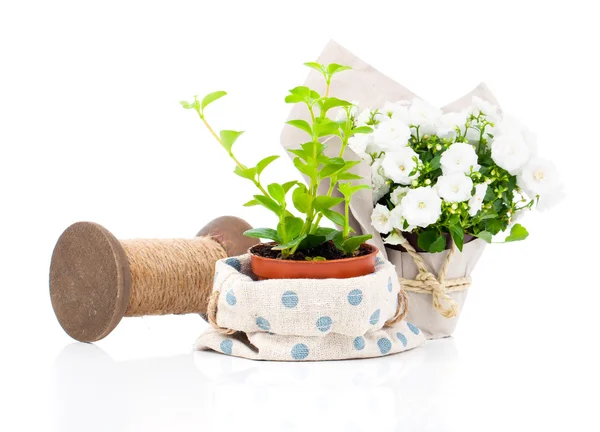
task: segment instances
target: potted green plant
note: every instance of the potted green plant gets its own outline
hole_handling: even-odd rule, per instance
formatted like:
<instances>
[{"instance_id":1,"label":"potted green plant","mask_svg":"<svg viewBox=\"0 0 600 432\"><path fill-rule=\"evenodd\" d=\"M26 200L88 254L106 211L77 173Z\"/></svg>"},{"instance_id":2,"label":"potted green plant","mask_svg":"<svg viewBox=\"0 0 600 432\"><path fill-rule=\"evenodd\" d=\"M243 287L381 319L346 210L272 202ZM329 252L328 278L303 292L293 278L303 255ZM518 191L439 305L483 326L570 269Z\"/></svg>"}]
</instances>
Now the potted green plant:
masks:
<instances>
[{"instance_id":1,"label":"potted green plant","mask_svg":"<svg viewBox=\"0 0 600 432\"><path fill-rule=\"evenodd\" d=\"M352 119L353 103L328 95L333 76L351 68L335 63L325 65L314 63L305 63L310 67L319 71L325 80L325 91L324 96L304 85L291 89L285 99L285 103L305 105L310 115L310 120L291 120L286 123L306 132L306 141L296 148L288 150L293 156L293 165L307 180L307 185L294 180L282 183L262 184L261 175L266 168L280 156L274 155L266 157L253 166L244 165L234 153L233 146L244 131L223 130L217 134L207 120L206 107L227 94L223 91L212 92L201 99L195 96L193 102L181 101L183 108L195 110L203 124L229 155L236 165L234 173L254 184L259 192L244 206L262 206L277 215L278 223L275 228L257 228L246 231L245 235L259 239L266 239L272 241L264 244L260 243L250 249L251 265L254 272L260 279L323 278L347 278L365 275L374 271L377 248L364 242L372 238L372 234L354 235L349 223L349 205L353 195L360 189L370 189L370 185L351 183L363 178L348 171L360 162L345 159L344 154L349 141L353 136L374 132L370 126L356 126ZM337 156L331 158L324 153L328 145L324 142L331 137L337 137L341 142L341 150ZM333 108L346 112L343 120L333 120L327 115ZM342 228L338 229L322 226L323 217ZM327 193L319 194L321 184L328 184ZM343 205L343 214L332 209L336 205ZM341 197L332 196L336 189L341 193ZM293 208L287 202L290 195Z\"/></svg>"}]
</instances>

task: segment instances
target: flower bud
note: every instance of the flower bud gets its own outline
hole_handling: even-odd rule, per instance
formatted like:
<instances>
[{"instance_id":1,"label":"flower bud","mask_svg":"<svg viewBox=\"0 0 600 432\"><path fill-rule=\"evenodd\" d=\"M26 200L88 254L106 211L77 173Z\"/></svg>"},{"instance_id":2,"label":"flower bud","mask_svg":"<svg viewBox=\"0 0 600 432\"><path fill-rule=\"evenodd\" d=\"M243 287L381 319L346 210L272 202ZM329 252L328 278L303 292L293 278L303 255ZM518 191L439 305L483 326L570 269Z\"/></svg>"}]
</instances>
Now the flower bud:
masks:
<instances>
[{"instance_id":1,"label":"flower bud","mask_svg":"<svg viewBox=\"0 0 600 432\"><path fill-rule=\"evenodd\" d=\"M417 180L413 180L412 182L412 186L415 187L419 186L418 185L418 181Z\"/></svg>"},{"instance_id":2,"label":"flower bud","mask_svg":"<svg viewBox=\"0 0 600 432\"><path fill-rule=\"evenodd\" d=\"M436 150L440 151L442 148L443 147L439 144L436 145Z\"/></svg>"},{"instance_id":3,"label":"flower bud","mask_svg":"<svg viewBox=\"0 0 600 432\"><path fill-rule=\"evenodd\" d=\"M451 207L453 209L451 210L456 210L458 206L457 205L456 203L453 203Z\"/></svg>"},{"instance_id":4,"label":"flower bud","mask_svg":"<svg viewBox=\"0 0 600 432\"><path fill-rule=\"evenodd\" d=\"M430 179L426 179L425 181L425 185L429 185L431 184L431 180Z\"/></svg>"},{"instance_id":5,"label":"flower bud","mask_svg":"<svg viewBox=\"0 0 600 432\"><path fill-rule=\"evenodd\" d=\"M485 181L485 183L489 185L490 184L492 183L492 179L488 178L486 178Z\"/></svg>"}]
</instances>

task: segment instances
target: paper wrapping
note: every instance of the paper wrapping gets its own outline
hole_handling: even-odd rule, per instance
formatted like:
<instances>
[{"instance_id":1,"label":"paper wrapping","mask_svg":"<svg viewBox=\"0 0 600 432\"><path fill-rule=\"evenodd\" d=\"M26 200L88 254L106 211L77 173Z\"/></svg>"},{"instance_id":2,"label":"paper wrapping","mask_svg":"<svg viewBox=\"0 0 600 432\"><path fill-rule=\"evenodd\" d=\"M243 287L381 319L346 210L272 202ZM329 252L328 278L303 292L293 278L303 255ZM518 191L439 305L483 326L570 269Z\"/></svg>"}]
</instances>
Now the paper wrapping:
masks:
<instances>
[{"instance_id":1,"label":"paper wrapping","mask_svg":"<svg viewBox=\"0 0 600 432\"><path fill-rule=\"evenodd\" d=\"M374 109L382 106L386 102L395 102L401 100L410 100L419 96L383 74L334 41L329 41L317 61L324 64L335 63L351 66L353 70L340 73L333 78L330 89L330 95L346 100L358 102L360 110L368 107ZM417 269L409 255L385 247L380 234L371 225L370 220L373 209L372 194L371 190L361 190L354 195L350 207L350 224L358 234L372 234L373 238L370 242L379 248L383 255L395 265L399 277L411 278L416 275ZM433 308L431 294L409 293L409 319L422 329L430 339L450 336L456 327L458 317L448 319L438 314ZM478 239L466 244L462 253L456 252L450 264L447 274L447 279L462 276L469 276L484 249L485 242ZM472 98L476 96L497 106L497 101L485 83L480 83L474 90L442 108L444 112L460 111L471 105ZM306 140L306 133L290 125L285 125L281 137L282 146L287 149L296 148ZM311 69L304 84L322 94L325 90L324 79L319 72ZM437 254L423 254L433 274L437 275L441 263L448 251ZM371 184L371 171L369 163L363 161L351 171L363 177L363 183ZM309 112L303 104L295 104L292 109L288 118L309 120ZM327 156L337 156L340 148L340 139L335 137L328 140ZM463 291L451 294L461 309L466 299L467 291ZM349 160L362 160L348 147L344 157ZM322 194L326 194L329 185L325 181L318 190ZM341 211L341 205L334 210Z\"/></svg>"}]
</instances>

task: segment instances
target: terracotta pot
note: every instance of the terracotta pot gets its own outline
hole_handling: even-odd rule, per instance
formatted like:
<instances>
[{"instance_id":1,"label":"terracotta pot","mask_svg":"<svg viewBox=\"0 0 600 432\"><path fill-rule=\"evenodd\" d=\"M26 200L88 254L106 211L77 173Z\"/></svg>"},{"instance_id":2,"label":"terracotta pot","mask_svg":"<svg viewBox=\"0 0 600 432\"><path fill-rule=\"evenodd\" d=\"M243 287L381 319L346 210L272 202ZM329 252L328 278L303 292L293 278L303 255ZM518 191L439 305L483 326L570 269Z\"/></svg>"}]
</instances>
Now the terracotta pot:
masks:
<instances>
[{"instance_id":1,"label":"terracotta pot","mask_svg":"<svg viewBox=\"0 0 600 432\"><path fill-rule=\"evenodd\" d=\"M362 245L370 249L370 253L357 257L324 261L304 261L284 260L261 257L253 253L253 248L249 249L252 270L260 280L269 279L324 279L333 278L340 279L357 277L366 275L374 272L376 257L378 250L376 247L366 243Z\"/></svg>"}]
</instances>

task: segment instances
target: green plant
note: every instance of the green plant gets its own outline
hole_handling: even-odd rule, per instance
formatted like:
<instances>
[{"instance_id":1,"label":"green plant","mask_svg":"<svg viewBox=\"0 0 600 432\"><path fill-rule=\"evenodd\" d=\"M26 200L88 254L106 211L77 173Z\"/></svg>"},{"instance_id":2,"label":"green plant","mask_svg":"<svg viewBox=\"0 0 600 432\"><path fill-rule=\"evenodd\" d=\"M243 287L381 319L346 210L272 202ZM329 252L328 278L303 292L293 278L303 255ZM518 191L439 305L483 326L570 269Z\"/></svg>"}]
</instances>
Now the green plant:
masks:
<instances>
[{"instance_id":1,"label":"green plant","mask_svg":"<svg viewBox=\"0 0 600 432\"><path fill-rule=\"evenodd\" d=\"M261 181L261 175L265 168L280 156L275 155L266 157L252 167L242 164L233 152L233 145L244 131L222 130L218 135L206 120L205 110L208 105L226 95L224 91L211 92L200 101L195 95L193 102L180 102L184 108L195 110L208 130L227 152L236 165L234 172L239 176L253 182L259 192L245 206L261 205L276 215L279 221L276 228L258 228L247 231L245 235L256 238L265 238L278 243L273 249L280 250L282 259L290 257L298 250L313 248L331 240L346 256L354 255L362 243L370 239L371 235L351 236L353 231L349 224L348 208L351 198L358 190L371 187L367 185L353 185L350 181L363 179L348 171L359 162L345 160L344 155L349 139L357 134L372 133L372 128L365 126L355 128L351 115L352 103L328 95L333 75L351 68L337 64L324 65L316 63L305 63L309 67L315 69L323 75L326 85L325 95L321 96L318 92L305 86L294 87L285 98L285 103L305 105L310 115L310 121L298 119L287 123L307 133L307 140L299 148L288 150L294 155L293 164L307 179L307 185L296 181L269 184L265 187ZM327 146L324 141L331 137L337 137L342 141L338 156L330 157L325 154ZM327 117L328 112L335 108L345 111L345 120L335 121ZM343 228L339 230L321 226L323 216ZM326 195L319 195L319 186L326 181L329 185ZM286 199L290 190L293 207L301 216L292 213ZM337 212L331 208L344 202L345 214ZM336 186L344 197L332 196Z\"/></svg>"}]
</instances>

